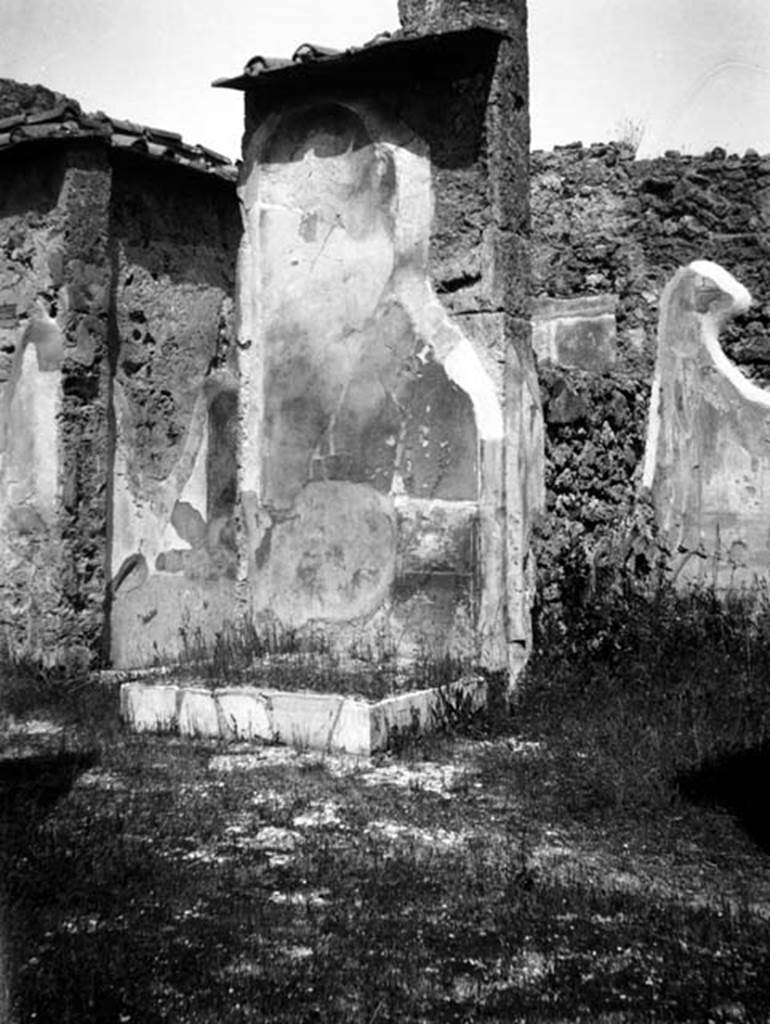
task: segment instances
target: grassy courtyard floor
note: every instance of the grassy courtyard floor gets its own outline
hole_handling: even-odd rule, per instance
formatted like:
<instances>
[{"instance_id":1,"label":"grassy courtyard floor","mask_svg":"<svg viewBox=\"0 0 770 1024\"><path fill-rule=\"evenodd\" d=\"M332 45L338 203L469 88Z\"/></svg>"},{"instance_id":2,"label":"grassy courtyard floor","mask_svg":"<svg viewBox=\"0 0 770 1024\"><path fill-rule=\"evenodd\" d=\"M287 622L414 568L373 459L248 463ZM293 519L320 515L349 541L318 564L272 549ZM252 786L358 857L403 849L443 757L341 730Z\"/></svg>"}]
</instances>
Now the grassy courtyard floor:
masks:
<instances>
[{"instance_id":1,"label":"grassy courtyard floor","mask_svg":"<svg viewBox=\"0 0 770 1024\"><path fill-rule=\"evenodd\" d=\"M396 753L364 761L272 747L227 747L167 738L131 737L114 728L98 742L98 762L78 776L70 791L46 807L6 808L2 838L5 944L12 971L16 1021L214 1024L259 1022L642 1021L767 1021L770 1017L770 858L725 811L691 804L678 794L652 808L597 800L596 789L565 778L563 758L547 741L529 738L515 721L480 740L451 734L408 744Z\"/></svg>"}]
</instances>

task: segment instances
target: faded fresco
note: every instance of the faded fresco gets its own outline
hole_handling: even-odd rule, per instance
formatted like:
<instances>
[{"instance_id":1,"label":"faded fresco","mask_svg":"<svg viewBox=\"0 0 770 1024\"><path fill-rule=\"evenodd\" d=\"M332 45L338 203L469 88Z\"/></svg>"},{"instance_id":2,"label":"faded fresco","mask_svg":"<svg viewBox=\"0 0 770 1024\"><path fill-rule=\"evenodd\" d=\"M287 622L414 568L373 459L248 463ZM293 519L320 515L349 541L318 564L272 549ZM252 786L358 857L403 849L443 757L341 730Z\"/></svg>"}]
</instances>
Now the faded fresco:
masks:
<instances>
[{"instance_id":1,"label":"faded fresco","mask_svg":"<svg viewBox=\"0 0 770 1024\"><path fill-rule=\"evenodd\" d=\"M299 626L316 618L343 621L369 616L390 601L390 626L413 644L425 639L467 651L473 628L473 551L478 520L481 442L500 442L503 431L501 401L472 344L439 303L428 279L428 248L432 211L431 166L426 147L412 133L364 108L330 104L298 108L268 121L249 146L241 191L247 230L242 256L241 372L243 384L243 484L248 540L248 580L254 610L270 609L283 621Z\"/></svg>"},{"instance_id":2,"label":"faded fresco","mask_svg":"<svg viewBox=\"0 0 770 1024\"><path fill-rule=\"evenodd\" d=\"M216 204L192 192L162 193L152 180L117 179L112 204L114 328L111 398L114 427L111 541L111 656L115 665L131 665L176 656L182 642L180 630L211 635L235 617L236 537L235 533L237 382L229 342L232 319L232 270L226 246L215 244L227 229Z\"/></svg>"},{"instance_id":3,"label":"faded fresco","mask_svg":"<svg viewBox=\"0 0 770 1024\"><path fill-rule=\"evenodd\" d=\"M659 522L667 534L679 580L698 578L721 586L746 584L770 571L770 531L766 512L770 503L770 394L747 379L726 357L719 343L719 331L730 318L747 310L751 301L748 291L718 264L699 260L678 271L662 295L657 357L644 466L644 485L652 490Z\"/></svg>"},{"instance_id":4,"label":"faded fresco","mask_svg":"<svg viewBox=\"0 0 770 1024\"><path fill-rule=\"evenodd\" d=\"M236 170L216 155L155 129L84 115L72 100L35 115L34 136L20 114L20 141L47 140L58 147L59 163L31 175L27 147L5 157L9 186L0 198L0 218L10 241L0 254L0 545L4 567L5 627L23 644L42 620L57 634L41 642L57 660L59 635L92 662L128 668L169 662L191 641L209 644L227 626L244 622L322 633L339 650L415 657L460 656L467 663L515 675L529 648L534 569L530 556L531 523L542 498L542 430L527 308L526 43L462 18L451 33L386 38L330 61L300 49L297 61L263 63L272 77L255 93L251 70L230 84L246 93L244 156L236 198L232 186ZM49 603L26 603L26 579L53 579ZM371 99L369 70L382 77L381 99ZM319 62L308 87L307 61Z\"/></svg>"}]
</instances>

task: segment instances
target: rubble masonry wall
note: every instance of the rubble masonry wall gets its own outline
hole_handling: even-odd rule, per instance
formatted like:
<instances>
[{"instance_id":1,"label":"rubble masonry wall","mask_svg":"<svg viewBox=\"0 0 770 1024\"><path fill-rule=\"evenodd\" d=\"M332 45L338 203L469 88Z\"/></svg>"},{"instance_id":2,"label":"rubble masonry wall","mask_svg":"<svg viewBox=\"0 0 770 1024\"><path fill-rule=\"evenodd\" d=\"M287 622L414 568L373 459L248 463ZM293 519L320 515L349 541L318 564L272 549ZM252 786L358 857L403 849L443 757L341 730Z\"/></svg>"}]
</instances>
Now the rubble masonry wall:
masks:
<instances>
[{"instance_id":1,"label":"rubble masonry wall","mask_svg":"<svg viewBox=\"0 0 770 1024\"><path fill-rule=\"evenodd\" d=\"M636 162L629 147L612 143L583 147L578 144L532 154L533 294L538 299L611 301L608 308L615 308L614 358L593 366L538 366L546 423L546 476L548 515L542 526L539 563L545 586L558 577L557 561L577 538L594 547L621 513L630 506L641 483L647 412L655 358L659 305L664 287L679 268L697 259L714 260L736 277L753 295L752 307L725 324L720 340L727 355L746 376L760 384L770 381L770 263L770 159L749 152L741 158L717 149L701 157L674 154ZM595 352L604 351L604 340L597 346L595 315L583 329L571 330L572 338L587 337Z\"/></svg>"}]
</instances>

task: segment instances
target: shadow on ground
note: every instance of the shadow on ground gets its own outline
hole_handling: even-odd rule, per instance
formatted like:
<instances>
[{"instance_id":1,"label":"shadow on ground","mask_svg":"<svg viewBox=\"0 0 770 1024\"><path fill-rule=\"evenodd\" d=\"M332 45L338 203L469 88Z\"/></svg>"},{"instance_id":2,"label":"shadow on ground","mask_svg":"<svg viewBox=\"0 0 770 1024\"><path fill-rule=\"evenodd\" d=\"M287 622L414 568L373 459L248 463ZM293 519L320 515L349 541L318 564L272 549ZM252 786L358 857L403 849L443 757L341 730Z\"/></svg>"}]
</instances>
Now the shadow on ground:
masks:
<instances>
[{"instance_id":1,"label":"shadow on ground","mask_svg":"<svg viewBox=\"0 0 770 1024\"><path fill-rule=\"evenodd\" d=\"M33 809L45 809L67 794L80 773L95 765L98 755L92 751L72 752L44 753L32 756L21 756L0 760L0 816L6 818L19 814L24 815Z\"/></svg>"},{"instance_id":2,"label":"shadow on ground","mask_svg":"<svg viewBox=\"0 0 770 1024\"><path fill-rule=\"evenodd\" d=\"M770 852L770 742L758 747L738 753L721 757L705 764L697 770L681 775L677 780L678 788L684 797L696 804L723 808L733 815L750 838L766 853Z\"/></svg>"},{"instance_id":3,"label":"shadow on ground","mask_svg":"<svg viewBox=\"0 0 770 1024\"><path fill-rule=\"evenodd\" d=\"M14 884L8 869L19 849L29 844L36 822L41 821L59 799L67 795L78 776L97 762L97 754L93 751L57 751L0 758L0 1020L5 1024L18 1024L19 1020L14 1009L17 969L14 944L9 935L12 917L18 912L13 894Z\"/></svg>"}]
</instances>

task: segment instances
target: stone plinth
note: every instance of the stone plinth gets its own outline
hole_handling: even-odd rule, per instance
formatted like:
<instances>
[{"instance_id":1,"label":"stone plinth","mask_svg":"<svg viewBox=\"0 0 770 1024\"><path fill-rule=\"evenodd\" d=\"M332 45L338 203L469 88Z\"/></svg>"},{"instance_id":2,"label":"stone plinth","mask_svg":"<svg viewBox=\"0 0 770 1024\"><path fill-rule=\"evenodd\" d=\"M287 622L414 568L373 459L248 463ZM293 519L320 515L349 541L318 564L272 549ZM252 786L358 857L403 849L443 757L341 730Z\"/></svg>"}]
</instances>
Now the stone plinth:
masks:
<instances>
[{"instance_id":1,"label":"stone plinth","mask_svg":"<svg viewBox=\"0 0 770 1024\"><path fill-rule=\"evenodd\" d=\"M487 684L477 678L464 678L442 687L409 692L374 701L331 693L291 692L247 686L210 689L201 687L139 681L122 683L120 693L122 718L136 732L178 733L183 736L230 741L251 740L292 745L301 748L365 755L385 749L397 734L411 731L418 735L432 731L444 721L453 708L477 711L486 702Z\"/></svg>"}]
</instances>

